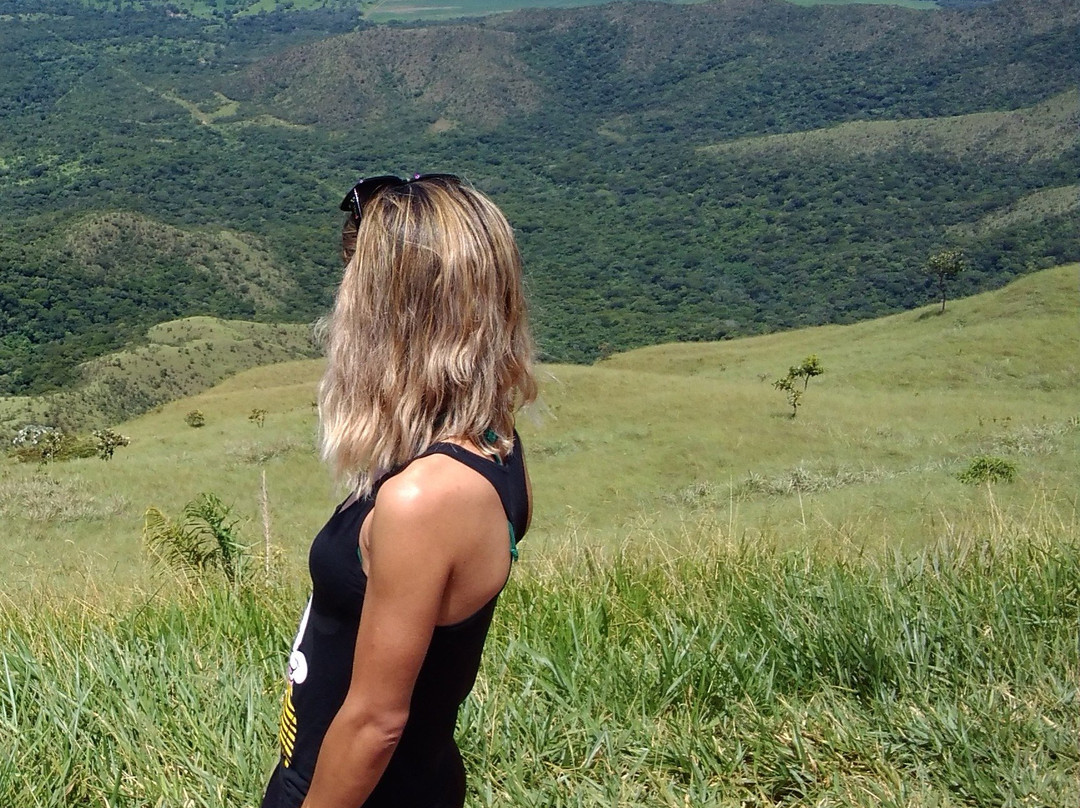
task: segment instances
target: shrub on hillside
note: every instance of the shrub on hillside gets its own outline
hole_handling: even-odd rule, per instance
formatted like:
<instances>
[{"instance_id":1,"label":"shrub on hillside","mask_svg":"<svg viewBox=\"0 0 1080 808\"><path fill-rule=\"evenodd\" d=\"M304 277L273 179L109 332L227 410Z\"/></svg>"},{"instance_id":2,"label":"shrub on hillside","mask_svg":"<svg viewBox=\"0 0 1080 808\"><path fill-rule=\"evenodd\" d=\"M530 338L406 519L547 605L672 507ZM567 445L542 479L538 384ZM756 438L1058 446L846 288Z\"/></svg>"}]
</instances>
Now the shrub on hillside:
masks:
<instances>
[{"instance_id":1,"label":"shrub on hillside","mask_svg":"<svg viewBox=\"0 0 1080 808\"><path fill-rule=\"evenodd\" d=\"M1015 464L1003 458L987 455L980 455L973 458L967 468L960 472L957 476L960 481L967 484L975 484L997 482L1014 482L1018 472Z\"/></svg>"},{"instance_id":2,"label":"shrub on hillside","mask_svg":"<svg viewBox=\"0 0 1080 808\"><path fill-rule=\"evenodd\" d=\"M111 459L116 449L130 444L130 439L126 436L121 435L110 429L103 429L101 430L95 430L92 434L96 442L96 448L97 456L102 460L107 461Z\"/></svg>"},{"instance_id":3,"label":"shrub on hillside","mask_svg":"<svg viewBox=\"0 0 1080 808\"><path fill-rule=\"evenodd\" d=\"M822 374L824 370L816 354L810 354L799 365L791 366L786 376L773 381L773 387L785 393L788 400L788 404L792 407L791 418L795 418L810 379ZM797 388L797 383L800 379L803 383L802 389Z\"/></svg>"},{"instance_id":4,"label":"shrub on hillside","mask_svg":"<svg viewBox=\"0 0 1080 808\"><path fill-rule=\"evenodd\" d=\"M144 519L143 538L144 544L155 561L162 563L179 573L190 582L206 581L220 574L230 586L242 583L249 568L250 555L247 546L240 541L237 526L239 520L232 515L232 508L210 493L203 493L185 505L179 518L172 519L153 506L147 509Z\"/></svg>"},{"instance_id":5,"label":"shrub on hillside","mask_svg":"<svg viewBox=\"0 0 1080 808\"><path fill-rule=\"evenodd\" d=\"M191 427L198 428L205 425L205 417L201 410L192 410L185 415L185 423Z\"/></svg>"},{"instance_id":6,"label":"shrub on hillside","mask_svg":"<svg viewBox=\"0 0 1080 808\"><path fill-rule=\"evenodd\" d=\"M20 462L45 464L49 462L96 456L98 450L94 439L64 432L53 427L34 425L29 425L22 428L13 440L14 455Z\"/></svg>"}]
</instances>

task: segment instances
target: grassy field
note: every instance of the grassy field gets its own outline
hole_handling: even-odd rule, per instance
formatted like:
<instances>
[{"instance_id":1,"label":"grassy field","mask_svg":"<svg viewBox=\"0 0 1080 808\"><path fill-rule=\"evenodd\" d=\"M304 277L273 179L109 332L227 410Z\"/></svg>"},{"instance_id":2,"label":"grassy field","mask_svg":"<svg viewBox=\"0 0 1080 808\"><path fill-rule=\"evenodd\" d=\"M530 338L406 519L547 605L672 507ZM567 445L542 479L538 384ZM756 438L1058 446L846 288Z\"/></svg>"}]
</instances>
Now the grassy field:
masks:
<instances>
[{"instance_id":1,"label":"grassy field","mask_svg":"<svg viewBox=\"0 0 1080 808\"><path fill-rule=\"evenodd\" d=\"M361 11L364 17L374 22L383 22L391 20L432 20L473 17L525 8L545 8L576 7L602 4L611 0L359 0L351 3L346 0L332 0L329 6L344 8L352 6ZM285 8L298 10L324 8L329 4L324 0L238 0L227 5L231 13L242 16L271 12ZM892 5L916 9L937 9L937 4L932 0L786 0L796 5L833 5L867 4ZM220 15L226 6L219 0L173 0L170 7L198 17L211 17ZM82 0L87 6L111 10L114 5L113 0ZM154 0L136 0L135 5L151 7L165 4ZM668 0L674 2L702 2L705 0Z\"/></svg>"},{"instance_id":2,"label":"grassy field","mask_svg":"<svg viewBox=\"0 0 1080 808\"><path fill-rule=\"evenodd\" d=\"M365 9L363 16L372 22L438 20L472 17L511 11L523 8L567 8L602 4L611 0L378 0Z\"/></svg>"},{"instance_id":3,"label":"grassy field","mask_svg":"<svg viewBox=\"0 0 1080 808\"><path fill-rule=\"evenodd\" d=\"M1023 197L1015 203L1003 209L991 212L975 223L955 225L948 228L950 237L966 237L982 235L1016 226L1015 225L1056 216L1075 214L1080 210L1080 183L1037 191Z\"/></svg>"},{"instance_id":4,"label":"grassy field","mask_svg":"<svg viewBox=\"0 0 1080 808\"><path fill-rule=\"evenodd\" d=\"M542 401L520 421L538 491L533 546L573 537L583 544L615 549L646 533L679 546L718 526L738 537L760 536L783 545L828 541L874 549L916 548L940 535L943 525L984 509L984 491L955 477L978 455L998 456L1016 465L1018 480L994 489L1000 508L1019 512L1042 503L1066 516L1075 514L1080 444L1080 325L1077 321L1077 266L1033 274L995 292L949 303L944 315L935 306L853 325L824 327L719 343L664 345L615 356L595 366L543 366ZM246 538L261 541L264 531L259 501L265 472L272 543L282 552L281 564L300 565L309 539L339 496L316 459L315 385L322 365L318 359L251 368L206 391L118 426L133 441L107 464L93 457L39 467L9 459L0 466L0 525L16 580L47 578L65 570L144 574L138 551L143 512L152 505L173 514L202 491L215 493L234 508ZM810 382L796 419L772 382L811 353L819 356L826 373ZM206 426L189 428L184 415L196 408L205 414ZM263 427L248 419L255 409L267 410Z\"/></svg>"},{"instance_id":5,"label":"grassy field","mask_svg":"<svg viewBox=\"0 0 1080 808\"><path fill-rule=\"evenodd\" d=\"M1076 265L1030 275L998 291L869 322L710 344L664 345L612 357L595 367L544 367L543 405L522 420L537 500L535 523L498 613L481 678L461 717L463 750L472 776L469 806L481 806L1069 806L1080 800L1080 647L1080 525L1075 504L1080 484L1080 335ZM281 672L307 586L302 567L308 541L338 497L315 456L314 388L321 364L311 359L255 368L117 427L133 441L108 463L92 458L36 466L9 459L0 466L0 531L5 543L5 593L0 600L0 725L9 741L0 755L0 804L31 807L255 806L272 761ZM229 588L211 572L192 583L149 565L140 541L144 512L151 505L172 516L201 492L213 492L233 507L252 562L243 583ZM826 373L811 380L796 419L771 382L811 353L819 356ZM956 475L981 453L1015 464L1016 482L964 486ZM272 544L268 574L262 553L265 523ZM265 472L269 520L264 523L259 502ZM198 408L206 425L188 427L185 415Z\"/></svg>"},{"instance_id":6,"label":"grassy field","mask_svg":"<svg viewBox=\"0 0 1080 808\"><path fill-rule=\"evenodd\" d=\"M934 0L785 0L795 5L809 6L820 5L852 5L856 4L879 5L890 5L921 10L931 10L940 8Z\"/></svg>"}]
</instances>

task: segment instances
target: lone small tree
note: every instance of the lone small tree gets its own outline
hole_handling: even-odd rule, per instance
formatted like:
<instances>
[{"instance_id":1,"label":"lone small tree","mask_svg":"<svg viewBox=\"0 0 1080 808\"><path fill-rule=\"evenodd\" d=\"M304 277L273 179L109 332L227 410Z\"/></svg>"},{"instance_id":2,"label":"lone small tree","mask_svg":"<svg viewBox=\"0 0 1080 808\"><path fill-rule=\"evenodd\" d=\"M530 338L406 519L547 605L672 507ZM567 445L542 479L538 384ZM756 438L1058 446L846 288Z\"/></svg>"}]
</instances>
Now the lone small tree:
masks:
<instances>
[{"instance_id":1,"label":"lone small tree","mask_svg":"<svg viewBox=\"0 0 1080 808\"><path fill-rule=\"evenodd\" d=\"M804 383L803 390L807 389L808 383L810 378L815 377L824 373L824 369L821 364L819 359L816 354L811 354L804 359L800 365L796 366L792 366L789 370L789 376L795 379L802 378Z\"/></svg>"},{"instance_id":2,"label":"lone small tree","mask_svg":"<svg viewBox=\"0 0 1080 808\"><path fill-rule=\"evenodd\" d=\"M965 270L968 266L968 259L961 249L950 248L935 253L929 257L925 268L928 273L936 278L941 299L941 312L945 312L946 300L946 281L955 277Z\"/></svg>"},{"instance_id":3,"label":"lone small tree","mask_svg":"<svg viewBox=\"0 0 1080 808\"><path fill-rule=\"evenodd\" d=\"M803 396L808 386L809 379L825 373L817 354L810 354L798 365L794 365L790 367L786 376L774 381L774 388L785 393L792 408L791 418L795 418ZM800 378L803 382L803 386L800 390L796 384Z\"/></svg>"},{"instance_id":4,"label":"lone small tree","mask_svg":"<svg viewBox=\"0 0 1080 808\"><path fill-rule=\"evenodd\" d=\"M787 395L788 403L792 407L791 418L795 418L804 392L795 386L795 378L790 373L786 376L774 381L773 386Z\"/></svg>"}]
</instances>

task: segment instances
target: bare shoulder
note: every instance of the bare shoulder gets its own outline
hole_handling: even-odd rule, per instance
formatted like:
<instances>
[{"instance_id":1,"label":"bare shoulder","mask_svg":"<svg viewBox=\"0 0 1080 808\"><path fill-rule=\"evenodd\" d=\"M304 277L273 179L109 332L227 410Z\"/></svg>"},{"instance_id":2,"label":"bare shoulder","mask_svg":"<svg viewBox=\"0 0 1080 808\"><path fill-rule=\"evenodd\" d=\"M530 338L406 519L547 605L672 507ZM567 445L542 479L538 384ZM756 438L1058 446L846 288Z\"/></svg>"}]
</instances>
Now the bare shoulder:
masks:
<instances>
[{"instance_id":1,"label":"bare shoulder","mask_svg":"<svg viewBox=\"0 0 1080 808\"><path fill-rule=\"evenodd\" d=\"M361 544L368 549L370 581L382 578L384 586L395 586L414 599L418 592L427 592L439 600L434 620L439 626L455 623L474 613L500 591L506 580L511 559L507 546L507 520L499 494L483 474L458 460L440 453L419 458L381 487L376 498L366 545L361 534Z\"/></svg>"},{"instance_id":2,"label":"bare shoulder","mask_svg":"<svg viewBox=\"0 0 1080 808\"><path fill-rule=\"evenodd\" d=\"M440 454L433 454L414 460L404 471L388 480L379 490L375 510L377 520L383 524L391 523L421 534L435 529L444 537L448 529L458 526L465 530L475 530L478 523L501 511L501 504L497 492L482 475L450 457Z\"/></svg>"}]
</instances>

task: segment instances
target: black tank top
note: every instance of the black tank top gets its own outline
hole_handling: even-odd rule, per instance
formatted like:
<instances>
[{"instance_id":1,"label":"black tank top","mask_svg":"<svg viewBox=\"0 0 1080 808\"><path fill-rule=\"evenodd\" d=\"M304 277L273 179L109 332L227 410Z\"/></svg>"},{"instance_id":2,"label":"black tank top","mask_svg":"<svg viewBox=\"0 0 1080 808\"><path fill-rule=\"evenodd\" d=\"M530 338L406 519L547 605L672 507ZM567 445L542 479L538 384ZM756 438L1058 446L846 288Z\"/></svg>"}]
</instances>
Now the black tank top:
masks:
<instances>
[{"instance_id":1,"label":"black tank top","mask_svg":"<svg viewBox=\"0 0 1080 808\"><path fill-rule=\"evenodd\" d=\"M358 541L361 525L372 508L380 486L403 467L382 478L368 497L339 507L314 539L308 559L313 589L291 652L279 737L282 755L263 801L263 808L296 808L308 790L323 736L344 700L350 684L355 643L367 584L360 557ZM498 594L476 612L457 624L436 627L413 690L408 721L384 775L362 808L461 808L465 797L464 768L453 737L458 710L475 682L483 647L497 600ZM515 433L514 450L503 464L484 458L454 444L436 443L420 457L438 453L454 458L480 473L497 491L507 517L511 552L527 527L528 503L521 443Z\"/></svg>"}]
</instances>

